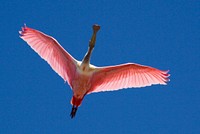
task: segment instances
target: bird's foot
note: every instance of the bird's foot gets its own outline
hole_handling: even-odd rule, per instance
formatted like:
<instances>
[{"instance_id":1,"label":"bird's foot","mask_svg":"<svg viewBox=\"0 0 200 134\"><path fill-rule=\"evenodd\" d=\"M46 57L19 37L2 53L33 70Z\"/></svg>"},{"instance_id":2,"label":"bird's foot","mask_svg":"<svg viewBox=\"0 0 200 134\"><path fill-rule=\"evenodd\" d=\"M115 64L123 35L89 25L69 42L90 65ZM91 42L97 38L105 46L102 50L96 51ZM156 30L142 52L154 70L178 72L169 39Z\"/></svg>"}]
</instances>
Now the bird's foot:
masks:
<instances>
[{"instance_id":1,"label":"bird's foot","mask_svg":"<svg viewBox=\"0 0 200 134\"><path fill-rule=\"evenodd\" d=\"M79 107L77 107L73 105L70 116L72 117L70 118L74 118L76 114L76 112L78 108Z\"/></svg>"}]
</instances>

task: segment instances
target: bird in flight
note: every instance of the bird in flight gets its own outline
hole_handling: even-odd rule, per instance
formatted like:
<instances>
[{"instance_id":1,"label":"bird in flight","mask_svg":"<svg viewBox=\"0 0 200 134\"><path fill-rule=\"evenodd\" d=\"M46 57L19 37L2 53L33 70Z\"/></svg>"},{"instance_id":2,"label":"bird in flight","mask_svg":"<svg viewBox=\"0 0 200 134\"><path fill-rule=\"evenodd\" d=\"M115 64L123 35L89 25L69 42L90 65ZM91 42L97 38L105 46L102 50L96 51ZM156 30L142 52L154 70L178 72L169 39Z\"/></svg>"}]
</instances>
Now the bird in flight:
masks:
<instances>
[{"instance_id":1,"label":"bird in flight","mask_svg":"<svg viewBox=\"0 0 200 134\"><path fill-rule=\"evenodd\" d=\"M169 76L168 71L162 71L158 69L148 66L146 66L134 63L129 63L112 66L98 67L90 64L90 58L93 50L95 46L97 32L100 30L100 26L95 24L93 27L93 34L89 42L88 50L85 55L82 61L78 61L73 57L58 43L56 39L37 30L30 28L25 25L19 33L21 38L37 53L45 60L46 60L55 72L63 78L66 83L66 80L73 92L73 96L71 100L72 107L71 114L70 113L71 118L75 117L77 109L81 104L84 97L89 94L98 92L107 91L113 91L126 88L152 86L150 85L159 84L165 85L169 80Z\"/></svg>"}]
</instances>

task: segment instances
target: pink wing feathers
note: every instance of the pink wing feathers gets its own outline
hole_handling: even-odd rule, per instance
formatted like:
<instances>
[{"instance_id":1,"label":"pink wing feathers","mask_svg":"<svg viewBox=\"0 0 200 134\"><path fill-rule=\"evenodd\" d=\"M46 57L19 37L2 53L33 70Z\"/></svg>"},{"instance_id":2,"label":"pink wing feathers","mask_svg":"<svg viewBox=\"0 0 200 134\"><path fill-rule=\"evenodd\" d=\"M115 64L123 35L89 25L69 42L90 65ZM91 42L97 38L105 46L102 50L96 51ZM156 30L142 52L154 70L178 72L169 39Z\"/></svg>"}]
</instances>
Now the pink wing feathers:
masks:
<instances>
[{"instance_id":1,"label":"pink wing feathers","mask_svg":"<svg viewBox=\"0 0 200 134\"><path fill-rule=\"evenodd\" d=\"M94 92L108 91L119 90L119 89L135 87L142 87L149 86L153 84L161 84L165 85L167 81L169 81L168 77L169 77L168 71L162 71L148 66L138 65L140 64L126 63L128 64L123 64L115 66L102 67L98 68L99 70L93 76L93 80L92 84L91 89L88 93L88 94Z\"/></svg>"},{"instance_id":2,"label":"pink wing feathers","mask_svg":"<svg viewBox=\"0 0 200 134\"><path fill-rule=\"evenodd\" d=\"M41 32L27 27L27 26L22 27L22 29L23 30L18 32L22 35L20 37L25 41L26 41L31 48L36 52L45 60L49 63L53 70L57 73L66 81L70 84L71 77L72 77L74 72L75 72L77 61L66 51L64 49L54 38L44 34L44 33Z\"/></svg>"}]
</instances>

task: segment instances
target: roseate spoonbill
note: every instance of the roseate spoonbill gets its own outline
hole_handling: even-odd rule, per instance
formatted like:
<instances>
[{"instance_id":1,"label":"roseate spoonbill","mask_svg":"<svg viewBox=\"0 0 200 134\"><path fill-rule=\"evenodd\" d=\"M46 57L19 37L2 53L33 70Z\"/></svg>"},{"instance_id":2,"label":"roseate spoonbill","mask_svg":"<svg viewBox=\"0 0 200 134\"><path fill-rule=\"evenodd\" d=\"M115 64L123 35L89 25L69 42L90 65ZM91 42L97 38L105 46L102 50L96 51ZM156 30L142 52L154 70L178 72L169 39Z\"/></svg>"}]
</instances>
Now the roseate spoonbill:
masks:
<instances>
[{"instance_id":1,"label":"roseate spoonbill","mask_svg":"<svg viewBox=\"0 0 200 134\"><path fill-rule=\"evenodd\" d=\"M129 63L113 66L97 67L91 64L90 63L90 57L95 45L96 39L96 35L101 26L97 25L93 25L93 34L89 43L89 47L87 52L82 61L79 61L72 57L54 38L34 29L30 28L25 25L19 33L20 33L22 39L27 42L30 47L36 52L45 60L46 60L55 72L63 78L65 82L67 81L73 92L73 96L71 100L72 108L71 114L71 118L75 117L76 112L79 106L80 106L85 95L96 92L109 91L119 90L119 89L135 87L142 87L149 86L155 84L161 84L165 85L169 81L168 77L169 77L168 71L163 71L147 66L140 65L135 63Z\"/></svg>"}]
</instances>

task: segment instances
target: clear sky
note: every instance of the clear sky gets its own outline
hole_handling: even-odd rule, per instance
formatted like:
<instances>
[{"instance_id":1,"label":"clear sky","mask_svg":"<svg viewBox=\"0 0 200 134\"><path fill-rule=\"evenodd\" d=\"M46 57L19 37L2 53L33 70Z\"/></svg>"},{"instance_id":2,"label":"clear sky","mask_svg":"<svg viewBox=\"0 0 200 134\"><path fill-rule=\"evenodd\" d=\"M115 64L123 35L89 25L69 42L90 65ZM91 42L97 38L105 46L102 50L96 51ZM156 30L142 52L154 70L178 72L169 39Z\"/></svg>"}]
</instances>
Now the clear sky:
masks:
<instances>
[{"instance_id":1,"label":"clear sky","mask_svg":"<svg viewBox=\"0 0 200 134\"><path fill-rule=\"evenodd\" d=\"M38 0L32 1L24 0L2 1L0 7L0 30L1 32L0 41L0 134L64 134L77 133L86 134L91 133L100 134L104 133L117 134L125 133L132 134L199 134L200 132L200 67L200 0L148 0L144 1L138 0L123 1L109 0L96 1L94 0L83 1L75 0L59 0L55 1L51 0ZM36 54L24 41L19 38L18 32L25 22L28 26L39 30L56 38L63 47L72 55L77 59L81 60L87 50L89 40L92 34L92 25L96 23L102 26L97 36L96 46L92 56L91 63L97 66L114 65L129 62L133 62L158 68L162 70L170 70L170 81L167 86L156 85L150 87L129 89L112 92L97 93L86 96L81 107L78 110L75 118L71 119L69 115L71 110L70 100L72 96L72 92L68 84L51 69L49 65Z\"/></svg>"}]
</instances>

